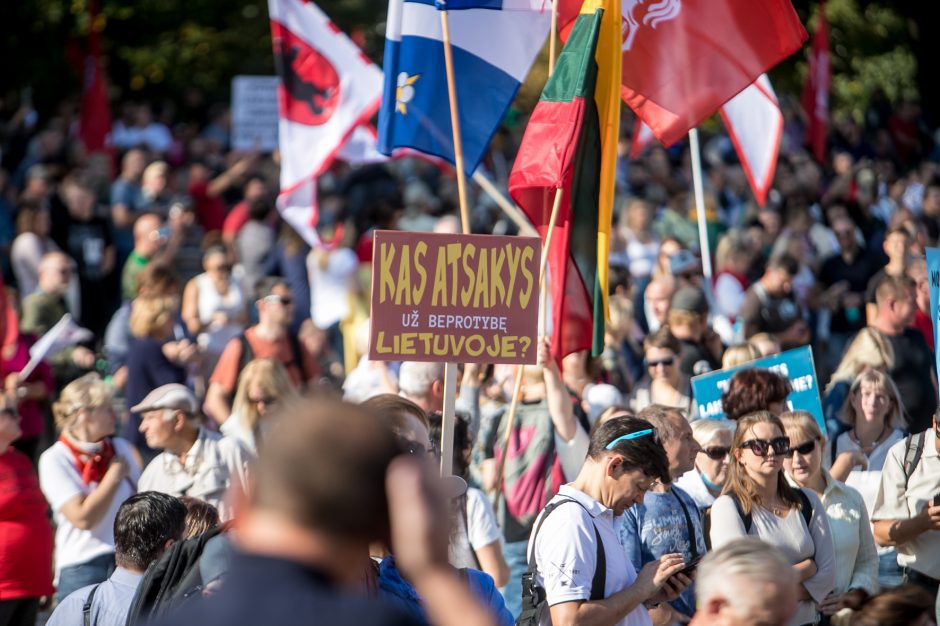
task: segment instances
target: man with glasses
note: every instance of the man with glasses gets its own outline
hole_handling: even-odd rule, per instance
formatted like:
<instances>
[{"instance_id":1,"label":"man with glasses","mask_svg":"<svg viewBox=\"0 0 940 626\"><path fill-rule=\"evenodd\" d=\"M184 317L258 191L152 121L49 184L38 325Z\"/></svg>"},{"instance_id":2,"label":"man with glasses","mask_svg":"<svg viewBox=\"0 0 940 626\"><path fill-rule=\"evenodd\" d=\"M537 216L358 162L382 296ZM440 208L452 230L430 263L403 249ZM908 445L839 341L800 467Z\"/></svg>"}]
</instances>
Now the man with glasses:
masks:
<instances>
[{"instance_id":1,"label":"man with glasses","mask_svg":"<svg viewBox=\"0 0 940 626\"><path fill-rule=\"evenodd\" d=\"M619 529L620 539L635 569L640 570L646 564L670 554L681 554L687 563L696 562L706 551L705 539L699 510L691 496L672 483L692 468L700 448L693 435L692 429L681 411L674 408L653 404L639 412L638 417L648 421L656 430L667 457L669 469L669 479L652 487L643 502L635 504L625 512ZM669 623L687 621L695 612L695 589L690 585L673 601L651 610L655 623Z\"/></svg>"},{"instance_id":2,"label":"man with glasses","mask_svg":"<svg viewBox=\"0 0 940 626\"><path fill-rule=\"evenodd\" d=\"M204 407L211 418L221 424L231 415L231 401L237 386L239 374L247 363L256 358L268 358L280 361L285 367L294 385L300 388L317 377L320 369L315 355L311 352L306 343L288 332L293 316L294 301L286 282L278 278L261 281L257 306L259 322L231 340L222 353L211 377Z\"/></svg>"},{"instance_id":3,"label":"man with glasses","mask_svg":"<svg viewBox=\"0 0 940 626\"><path fill-rule=\"evenodd\" d=\"M889 451L882 470L880 487L875 502L872 518L875 541L881 546L896 547L898 564L903 568L906 581L922 587L935 596L940 585L940 434L938 430L939 409L934 415L932 427L921 433L911 435L893 445ZM940 597L938 597L937 618L940 619Z\"/></svg>"},{"instance_id":4,"label":"man with glasses","mask_svg":"<svg viewBox=\"0 0 940 626\"><path fill-rule=\"evenodd\" d=\"M148 464L141 475L138 487L140 491L151 490L178 496L189 496L201 499L216 507L223 522L231 519L234 513L227 495L230 489L246 494L250 455L237 439L222 436L201 426L197 400L189 389L179 384L168 384L155 389L130 411L141 415L140 431L144 434L148 447L164 451Z\"/></svg>"},{"instance_id":5,"label":"man with glasses","mask_svg":"<svg viewBox=\"0 0 940 626\"><path fill-rule=\"evenodd\" d=\"M49 252L41 258L38 273L38 289L23 300L20 327L21 332L39 337L49 331L62 317L68 310L65 299L72 275L71 261L63 252ZM95 354L88 348L80 345L63 348L49 357L58 388L94 367L95 363Z\"/></svg>"},{"instance_id":6,"label":"man with glasses","mask_svg":"<svg viewBox=\"0 0 940 626\"><path fill-rule=\"evenodd\" d=\"M669 461L651 423L640 419L621 417L604 422L591 436L587 458L575 481L563 486L537 519L528 549L529 571L525 576L523 617L532 621L534 613L542 625L579 623L590 616L592 624L600 626L638 626L651 624L647 607L675 599L691 582L682 571L686 564L681 554L673 553L646 564L638 573L630 562L618 536L621 517L631 506L643 502L644 496L658 481L670 481Z\"/></svg>"}]
</instances>

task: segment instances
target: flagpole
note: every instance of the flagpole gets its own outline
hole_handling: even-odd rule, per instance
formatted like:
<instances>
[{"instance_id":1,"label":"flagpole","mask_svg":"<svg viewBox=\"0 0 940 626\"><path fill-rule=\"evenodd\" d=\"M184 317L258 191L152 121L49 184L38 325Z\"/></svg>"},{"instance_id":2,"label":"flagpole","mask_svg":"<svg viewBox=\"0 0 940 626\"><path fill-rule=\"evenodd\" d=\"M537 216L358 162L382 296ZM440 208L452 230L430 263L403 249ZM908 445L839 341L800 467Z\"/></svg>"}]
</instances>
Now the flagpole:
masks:
<instances>
[{"instance_id":1,"label":"flagpole","mask_svg":"<svg viewBox=\"0 0 940 626\"><path fill-rule=\"evenodd\" d=\"M448 13L445 6L440 12L445 65L452 129L459 207L463 234L470 234L471 230L466 189L465 172L452 53ZM441 442L441 475L445 476L453 474L453 437L455 418L457 363L446 362L445 366L444 379L444 391Z\"/></svg>"},{"instance_id":2,"label":"flagpole","mask_svg":"<svg viewBox=\"0 0 940 626\"><path fill-rule=\"evenodd\" d=\"M706 280L706 285L710 287L712 276L712 270L711 257L708 239L705 209L700 150L698 133L697 128L692 128L689 132L693 185L699 235L703 273Z\"/></svg>"},{"instance_id":3,"label":"flagpole","mask_svg":"<svg viewBox=\"0 0 940 626\"><path fill-rule=\"evenodd\" d=\"M557 0L553 0L551 3L551 17L550 24L549 47L548 76L550 77L553 72L556 58L557 21L558 17L556 6Z\"/></svg>"},{"instance_id":4,"label":"flagpole","mask_svg":"<svg viewBox=\"0 0 940 626\"><path fill-rule=\"evenodd\" d=\"M458 108L450 34L448 13L446 9L439 10L441 22L447 84L452 127L456 175L457 179L458 197L462 228L463 232L467 235L471 232L467 198L466 193L466 185L464 164Z\"/></svg>"},{"instance_id":5,"label":"flagpole","mask_svg":"<svg viewBox=\"0 0 940 626\"><path fill-rule=\"evenodd\" d=\"M542 331L538 340L541 341L541 334L544 334L547 300L545 296L545 286L547 270L548 254L556 225L563 193L563 188L557 188L555 192L552 210L540 261L539 282L539 288L541 297L540 308L540 327ZM498 498L502 491L504 469L518 405L520 400L522 379L524 366L518 365L516 371L516 376L509 411L502 455L498 464L497 475L498 480L496 490Z\"/></svg>"},{"instance_id":6,"label":"flagpole","mask_svg":"<svg viewBox=\"0 0 940 626\"><path fill-rule=\"evenodd\" d=\"M538 236L538 233L519 208L502 194L488 178L479 170L479 169L472 174L472 178L490 197L517 226L521 235L530 236Z\"/></svg>"}]
</instances>

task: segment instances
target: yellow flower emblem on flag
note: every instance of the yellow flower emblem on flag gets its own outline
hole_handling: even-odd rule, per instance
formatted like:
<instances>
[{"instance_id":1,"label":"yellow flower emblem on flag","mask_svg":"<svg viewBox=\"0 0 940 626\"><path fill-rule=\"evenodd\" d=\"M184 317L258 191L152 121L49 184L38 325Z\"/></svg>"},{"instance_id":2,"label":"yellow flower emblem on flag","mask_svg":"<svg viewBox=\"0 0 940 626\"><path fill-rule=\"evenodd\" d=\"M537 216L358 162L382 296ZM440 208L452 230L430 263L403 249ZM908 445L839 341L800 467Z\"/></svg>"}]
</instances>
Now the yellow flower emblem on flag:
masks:
<instances>
[{"instance_id":1,"label":"yellow flower emblem on flag","mask_svg":"<svg viewBox=\"0 0 940 626\"><path fill-rule=\"evenodd\" d=\"M396 99L396 110L403 115L407 115L407 103L411 101L415 94L415 89L412 85L420 78L419 74L408 76L407 72L401 72L398 76L397 80Z\"/></svg>"}]
</instances>

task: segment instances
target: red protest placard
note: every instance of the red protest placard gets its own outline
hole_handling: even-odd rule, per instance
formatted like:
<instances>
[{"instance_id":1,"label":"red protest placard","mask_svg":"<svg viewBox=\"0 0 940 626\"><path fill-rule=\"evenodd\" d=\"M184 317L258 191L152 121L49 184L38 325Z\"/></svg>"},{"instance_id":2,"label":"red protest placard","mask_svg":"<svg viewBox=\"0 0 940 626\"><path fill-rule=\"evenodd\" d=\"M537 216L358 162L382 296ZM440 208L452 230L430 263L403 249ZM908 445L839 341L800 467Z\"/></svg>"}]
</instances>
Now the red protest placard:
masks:
<instances>
[{"instance_id":1,"label":"red protest placard","mask_svg":"<svg viewBox=\"0 0 940 626\"><path fill-rule=\"evenodd\" d=\"M535 364L538 306L538 267L542 245L538 238L485 235L461 235L376 231L373 239L370 360L428 361L521 364Z\"/></svg>"}]
</instances>

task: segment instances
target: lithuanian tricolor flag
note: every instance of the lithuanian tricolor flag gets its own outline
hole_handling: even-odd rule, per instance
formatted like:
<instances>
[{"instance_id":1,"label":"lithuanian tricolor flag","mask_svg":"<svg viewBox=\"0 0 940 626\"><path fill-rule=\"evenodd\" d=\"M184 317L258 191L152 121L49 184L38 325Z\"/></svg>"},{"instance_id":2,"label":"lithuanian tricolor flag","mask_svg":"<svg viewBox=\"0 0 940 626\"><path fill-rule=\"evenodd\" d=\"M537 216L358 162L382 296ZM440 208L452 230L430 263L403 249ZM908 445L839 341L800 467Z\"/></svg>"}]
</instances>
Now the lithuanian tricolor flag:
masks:
<instances>
[{"instance_id":1,"label":"lithuanian tricolor flag","mask_svg":"<svg viewBox=\"0 0 940 626\"><path fill-rule=\"evenodd\" d=\"M603 350L604 326L607 315L608 262L620 113L621 25L620 0L585 0L555 67L530 118L509 181L510 194L529 217L545 242L556 190L561 190L560 211L550 245L547 280L552 293L552 352L558 360L575 351L591 349L596 356Z\"/></svg>"}]
</instances>

